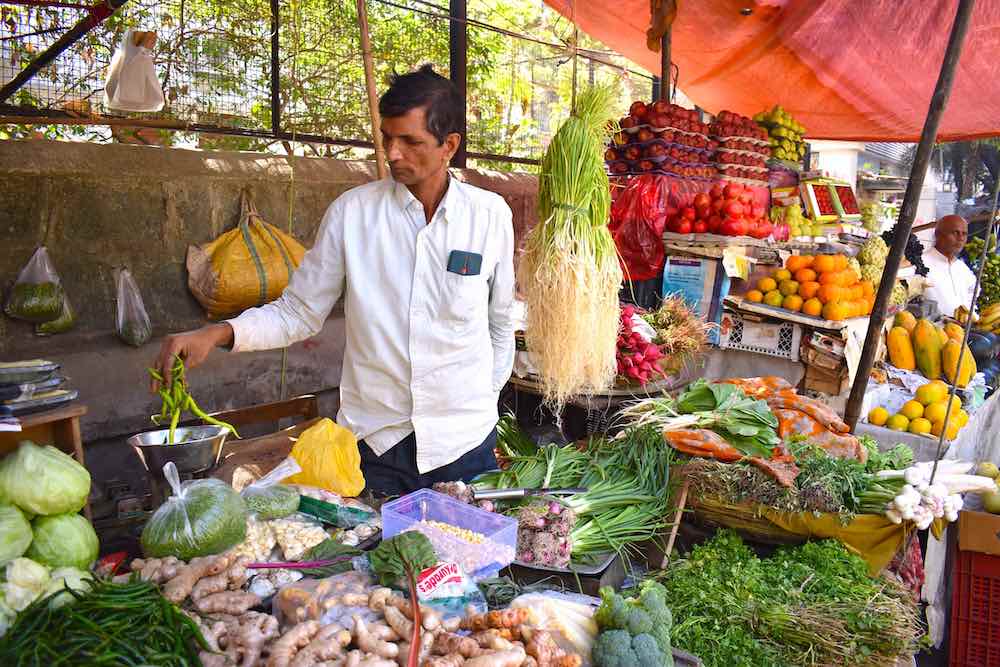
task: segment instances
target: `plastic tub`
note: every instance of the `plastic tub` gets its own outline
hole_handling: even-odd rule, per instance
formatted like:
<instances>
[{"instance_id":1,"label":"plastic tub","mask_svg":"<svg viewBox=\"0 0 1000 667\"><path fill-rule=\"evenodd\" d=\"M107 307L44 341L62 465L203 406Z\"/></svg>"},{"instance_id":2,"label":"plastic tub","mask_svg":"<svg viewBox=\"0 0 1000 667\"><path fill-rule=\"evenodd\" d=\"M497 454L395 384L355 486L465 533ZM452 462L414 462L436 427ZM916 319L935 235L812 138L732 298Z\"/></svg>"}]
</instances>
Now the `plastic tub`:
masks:
<instances>
[{"instance_id":1,"label":"plastic tub","mask_svg":"<svg viewBox=\"0 0 1000 667\"><path fill-rule=\"evenodd\" d=\"M502 515L485 511L429 489L423 489L381 506L383 539L387 539L413 528L421 521L435 521L476 532L484 536L484 543L474 550L477 557L472 561L460 562L467 574L476 579L494 576L514 560L517 542L517 521ZM447 562L454 562L463 541L457 536L437 535L431 539L438 557Z\"/></svg>"}]
</instances>

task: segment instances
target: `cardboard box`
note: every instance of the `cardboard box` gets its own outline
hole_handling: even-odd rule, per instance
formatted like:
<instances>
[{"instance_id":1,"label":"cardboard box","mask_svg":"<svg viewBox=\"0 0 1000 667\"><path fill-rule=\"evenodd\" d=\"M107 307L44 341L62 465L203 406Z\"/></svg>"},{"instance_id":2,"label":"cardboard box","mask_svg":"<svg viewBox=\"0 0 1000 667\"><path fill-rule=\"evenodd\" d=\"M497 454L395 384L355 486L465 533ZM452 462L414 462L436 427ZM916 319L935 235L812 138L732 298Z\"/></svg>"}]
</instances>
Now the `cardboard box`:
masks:
<instances>
[{"instance_id":1,"label":"cardboard box","mask_svg":"<svg viewBox=\"0 0 1000 667\"><path fill-rule=\"evenodd\" d=\"M995 555L1000 555L1000 516L984 512L963 510L959 513L958 528L958 546L960 550L977 552Z\"/></svg>"},{"instance_id":2,"label":"cardboard box","mask_svg":"<svg viewBox=\"0 0 1000 667\"><path fill-rule=\"evenodd\" d=\"M846 391L849 385L849 374L846 367L841 370L830 370L811 365L807 365L803 384L805 389L835 396L839 396Z\"/></svg>"},{"instance_id":3,"label":"cardboard box","mask_svg":"<svg viewBox=\"0 0 1000 667\"><path fill-rule=\"evenodd\" d=\"M807 366L813 366L823 370L834 372L846 369L846 362L843 356L838 356L821 349L817 349L808 344L803 345L802 358Z\"/></svg>"}]
</instances>

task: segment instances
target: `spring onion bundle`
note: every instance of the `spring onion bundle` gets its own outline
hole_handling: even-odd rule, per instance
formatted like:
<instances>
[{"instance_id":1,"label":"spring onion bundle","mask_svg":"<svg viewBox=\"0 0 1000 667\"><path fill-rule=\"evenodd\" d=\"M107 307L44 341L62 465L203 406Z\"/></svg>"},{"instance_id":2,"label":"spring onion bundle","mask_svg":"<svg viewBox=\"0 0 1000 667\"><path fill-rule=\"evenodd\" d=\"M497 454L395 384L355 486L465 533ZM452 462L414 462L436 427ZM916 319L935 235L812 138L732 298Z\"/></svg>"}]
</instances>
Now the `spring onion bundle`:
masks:
<instances>
[{"instance_id":1,"label":"spring onion bundle","mask_svg":"<svg viewBox=\"0 0 1000 667\"><path fill-rule=\"evenodd\" d=\"M526 296L527 312L526 343L541 380L544 401L558 410L571 396L592 394L610 386L616 375L615 353L619 324L618 294L622 275L616 248L607 226L610 209L610 189L602 155L611 129L607 121L613 117L615 94L610 86L595 86L580 95L575 112L558 130L542 158L538 207L540 223L528 236L524 255L519 264L519 283Z\"/></svg>"}]
</instances>

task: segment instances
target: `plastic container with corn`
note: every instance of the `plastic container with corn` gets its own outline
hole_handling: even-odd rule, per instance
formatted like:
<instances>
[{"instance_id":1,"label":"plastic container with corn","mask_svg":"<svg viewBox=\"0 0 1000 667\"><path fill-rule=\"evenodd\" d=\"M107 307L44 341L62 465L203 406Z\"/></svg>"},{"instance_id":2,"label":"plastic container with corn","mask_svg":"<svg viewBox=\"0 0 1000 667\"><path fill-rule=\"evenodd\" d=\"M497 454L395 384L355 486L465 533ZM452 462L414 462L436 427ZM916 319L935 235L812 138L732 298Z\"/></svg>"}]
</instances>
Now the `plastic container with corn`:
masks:
<instances>
[{"instance_id":1,"label":"plastic container with corn","mask_svg":"<svg viewBox=\"0 0 1000 667\"><path fill-rule=\"evenodd\" d=\"M382 508L383 532L384 540L407 530L416 530L427 536L441 561L457 563L467 574L476 579L493 576L514 560L517 537L517 521L499 514L488 512L428 489L423 489L386 504Z\"/></svg>"}]
</instances>

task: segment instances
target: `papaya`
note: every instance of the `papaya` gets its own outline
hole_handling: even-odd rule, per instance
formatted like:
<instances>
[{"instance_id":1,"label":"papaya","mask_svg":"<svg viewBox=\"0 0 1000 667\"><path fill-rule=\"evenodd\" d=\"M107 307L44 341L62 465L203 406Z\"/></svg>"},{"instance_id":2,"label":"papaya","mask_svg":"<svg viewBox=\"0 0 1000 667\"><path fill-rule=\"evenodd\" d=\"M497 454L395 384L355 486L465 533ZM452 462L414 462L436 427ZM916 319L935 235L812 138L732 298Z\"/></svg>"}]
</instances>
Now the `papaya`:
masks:
<instances>
[{"instance_id":1,"label":"papaya","mask_svg":"<svg viewBox=\"0 0 1000 667\"><path fill-rule=\"evenodd\" d=\"M964 333L963 327L954 322L949 322L944 325L944 329L949 339L956 341L961 343Z\"/></svg>"},{"instance_id":2,"label":"papaya","mask_svg":"<svg viewBox=\"0 0 1000 667\"><path fill-rule=\"evenodd\" d=\"M935 327L942 348L950 339L950 338L944 328L940 326Z\"/></svg>"},{"instance_id":3,"label":"papaya","mask_svg":"<svg viewBox=\"0 0 1000 667\"><path fill-rule=\"evenodd\" d=\"M893 323L893 327L902 327L906 329L908 333L911 333L918 322L915 317L910 311L902 310L896 314Z\"/></svg>"},{"instance_id":4,"label":"papaya","mask_svg":"<svg viewBox=\"0 0 1000 667\"><path fill-rule=\"evenodd\" d=\"M937 327L927 319L921 319L917 323L911 334L915 357L916 366L924 376L931 380L938 379L941 375L941 351L942 345Z\"/></svg>"},{"instance_id":5,"label":"papaya","mask_svg":"<svg viewBox=\"0 0 1000 667\"><path fill-rule=\"evenodd\" d=\"M952 383L959 387L965 387L976 372L976 365L968 346L962 347L958 341L950 340L944 346L941 353L941 364L946 378ZM959 358L961 355L961 363Z\"/></svg>"},{"instance_id":6,"label":"papaya","mask_svg":"<svg viewBox=\"0 0 1000 667\"><path fill-rule=\"evenodd\" d=\"M889 332L887 336L887 344L890 361L894 367L911 371L916 369L915 354L909 331L905 328L901 326L894 326Z\"/></svg>"}]
</instances>

